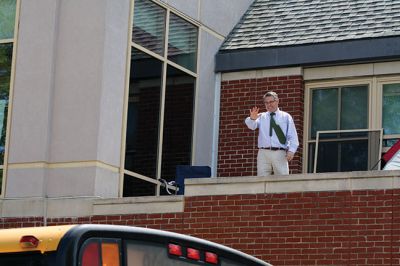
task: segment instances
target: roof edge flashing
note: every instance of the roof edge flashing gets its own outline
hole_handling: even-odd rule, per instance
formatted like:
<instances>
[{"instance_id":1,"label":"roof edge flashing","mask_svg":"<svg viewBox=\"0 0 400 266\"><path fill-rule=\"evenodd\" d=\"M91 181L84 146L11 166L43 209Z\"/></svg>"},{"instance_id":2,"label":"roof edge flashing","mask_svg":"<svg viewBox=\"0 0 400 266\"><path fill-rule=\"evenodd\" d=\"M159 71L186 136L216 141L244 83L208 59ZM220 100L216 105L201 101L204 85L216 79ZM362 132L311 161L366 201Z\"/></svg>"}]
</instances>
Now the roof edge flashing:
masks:
<instances>
[{"instance_id":1,"label":"roof edge flashing","mask_svg":"<svg viewBox=\"0 0 400 266\"><path fill-rule=\"evenodd\" d=\"M289 46L272 47L248 49L241 49L228 51L226 50L219 51L216 56L215 72L226 72L247 70L301 66L333 65L360 62L383 61L396 59L400 58L400 36L396 37L365 39L347 41Z\"/></svg>"}]
</instances>

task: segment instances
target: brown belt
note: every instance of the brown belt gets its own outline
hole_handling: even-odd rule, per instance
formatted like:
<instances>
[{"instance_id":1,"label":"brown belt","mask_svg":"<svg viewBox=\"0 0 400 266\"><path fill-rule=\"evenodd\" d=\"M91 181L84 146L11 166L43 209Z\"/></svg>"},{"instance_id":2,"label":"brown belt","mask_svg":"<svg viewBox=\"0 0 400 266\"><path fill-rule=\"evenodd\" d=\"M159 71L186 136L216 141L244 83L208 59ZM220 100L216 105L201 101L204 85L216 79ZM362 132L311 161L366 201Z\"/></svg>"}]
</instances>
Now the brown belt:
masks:
<instances>
[{"instance_id":1,"label":"brown belt","mask_svg":"<svg viewBox=\"0 0 400 266\"><path fill-rule=\"evenodd\" d=\"M280 150L287 150L285 148L275 147L261 147L258 149L263 149L275 151Z\"/></svg>"}]
</instances>

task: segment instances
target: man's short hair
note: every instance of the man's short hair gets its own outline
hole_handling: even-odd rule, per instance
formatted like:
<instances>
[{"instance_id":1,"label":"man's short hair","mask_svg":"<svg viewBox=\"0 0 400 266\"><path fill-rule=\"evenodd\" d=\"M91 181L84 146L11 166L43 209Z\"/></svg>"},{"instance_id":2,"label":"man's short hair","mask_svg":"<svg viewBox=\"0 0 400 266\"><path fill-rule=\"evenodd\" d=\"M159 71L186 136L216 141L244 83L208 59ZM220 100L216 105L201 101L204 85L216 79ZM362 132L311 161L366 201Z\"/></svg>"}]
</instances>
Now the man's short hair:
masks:
<instances>
[{"instance_id":1,"label":"man's short hair","mask_svg":"<svg viewBox=\"0 0 400 266\"><path fill-rule=\"evenodd\" d=\"M264 100L266 97L272 97L275 99L273 100L278 100L278 96L277 93L274 92L274 91L270 91L266 93L265 93L263 97Z\"/></svg>"}]
</instances>

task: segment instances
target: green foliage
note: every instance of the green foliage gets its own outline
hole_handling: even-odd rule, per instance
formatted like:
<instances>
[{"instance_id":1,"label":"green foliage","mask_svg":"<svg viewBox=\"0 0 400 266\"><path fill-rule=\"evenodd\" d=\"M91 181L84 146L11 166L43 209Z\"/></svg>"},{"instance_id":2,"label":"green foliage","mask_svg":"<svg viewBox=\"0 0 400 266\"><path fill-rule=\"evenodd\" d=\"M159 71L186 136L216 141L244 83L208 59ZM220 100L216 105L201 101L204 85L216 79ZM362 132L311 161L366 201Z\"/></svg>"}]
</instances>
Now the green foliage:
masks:
<instances>
[{"instance_id":1,"label":"green foliage","mask_svg":"<svg viewBox=\"0 0 400 266\"><path fill-rule=\"evenodd\" d=\"M15 13L16 15L16 0L0 0L0 39L10 39L14 37Z\"/></svg>"}]
</instances>

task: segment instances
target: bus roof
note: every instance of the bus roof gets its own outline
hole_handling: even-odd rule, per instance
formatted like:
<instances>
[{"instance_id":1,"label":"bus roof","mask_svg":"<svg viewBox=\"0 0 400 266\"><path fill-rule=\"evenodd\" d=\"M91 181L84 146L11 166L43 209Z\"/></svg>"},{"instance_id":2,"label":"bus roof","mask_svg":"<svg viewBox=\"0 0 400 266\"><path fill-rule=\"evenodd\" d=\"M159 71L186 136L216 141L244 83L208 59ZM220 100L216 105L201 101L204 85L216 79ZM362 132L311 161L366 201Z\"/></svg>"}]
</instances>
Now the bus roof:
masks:
<instances>
[{"instance_id":1,"label":"bus roof","mask_svg":"<svg viewBox=\"0 0 400 266\"><path fill-rule=\"evenodd\" d=\"M63 225L59 226L35 227L22 228L6 229L0 230L0 253L9 253L20 252L35 251L39 251L43 253L56 250L61 239L65 234L69 230L76 225ZM23 247L20 243L21 238L25 236L33 236L39 240L39 244L35 247Z\"/></svg>"},{"instance_id":2,"label":"bus roof","mask_svg":"<svg viewBox=\"0 0 400 266\"><path fill-rule=\"evenodd\" d=\"M34 251L44 253L46 252L57 251L58 266L76 265L72 263L78 260L76 252L85 240L91 238L119 238L129 240L149 241L166 244L173 243L202 250L207 250L243 264L248 265L266 266L271 265L254 257L239 251L216 243L190 236L171 232L153 229L127 226L107 225L83 224L81 225L71 225L21 228L0 230L0 254L5 253L30 252ZM30 245L29 241L21 243L21 237L32 236L37 239L38 245Z\"/></svg>"}]
</instances>

